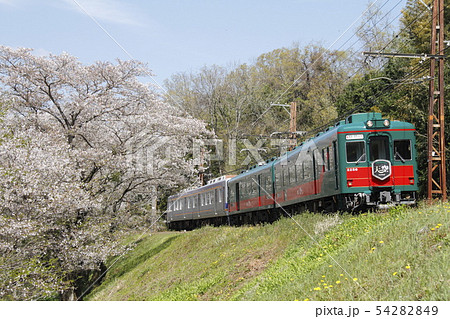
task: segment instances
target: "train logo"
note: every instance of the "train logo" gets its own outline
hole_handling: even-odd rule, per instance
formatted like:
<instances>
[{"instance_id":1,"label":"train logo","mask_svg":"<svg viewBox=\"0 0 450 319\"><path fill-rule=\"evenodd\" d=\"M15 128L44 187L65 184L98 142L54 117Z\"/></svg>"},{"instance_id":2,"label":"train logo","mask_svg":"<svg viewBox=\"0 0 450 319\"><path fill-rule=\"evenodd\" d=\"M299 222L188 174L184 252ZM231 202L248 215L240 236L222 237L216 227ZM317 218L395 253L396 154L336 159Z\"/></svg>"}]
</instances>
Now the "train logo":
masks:
<instances>
[{"instance_id":1,"label":"train logo","mask_svg":"<svg viewBox=\"0 0 450 319\"><path fill-rule=\"evenodd\" d=\"M384 180L391 176L391 164L389 161L385 160L377 160L372 163L372 175L378 179L380 180Z\"/></svg>"}]
</instances>

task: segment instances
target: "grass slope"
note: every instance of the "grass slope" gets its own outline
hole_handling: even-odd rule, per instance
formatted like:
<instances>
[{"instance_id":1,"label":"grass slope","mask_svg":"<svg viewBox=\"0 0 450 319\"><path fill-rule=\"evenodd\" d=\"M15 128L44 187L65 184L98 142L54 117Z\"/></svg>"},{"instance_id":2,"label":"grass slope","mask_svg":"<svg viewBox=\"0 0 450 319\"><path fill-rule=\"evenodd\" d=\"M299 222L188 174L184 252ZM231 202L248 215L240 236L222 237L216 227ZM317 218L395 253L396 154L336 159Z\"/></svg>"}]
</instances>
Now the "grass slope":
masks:
<instances>
[{"instance_id":1,"label":"grass slope","mask_svg":"<svg viewBox=\"0 0 450 319\"><path fill-rule=\"evenodd\" d=\"M450 242L448 234L449 228L450 204L438 204L429 207L423 204L416 208L395 207L386 213L369 213L358 215L329 215L306 213L283 219L269 225L234 227L208 227L184 233L170 232L147 235L138 242L136 247L113 265L102 283L85 299L92 300L450 300L449 251Z\"/></svg>"}]
</instances>

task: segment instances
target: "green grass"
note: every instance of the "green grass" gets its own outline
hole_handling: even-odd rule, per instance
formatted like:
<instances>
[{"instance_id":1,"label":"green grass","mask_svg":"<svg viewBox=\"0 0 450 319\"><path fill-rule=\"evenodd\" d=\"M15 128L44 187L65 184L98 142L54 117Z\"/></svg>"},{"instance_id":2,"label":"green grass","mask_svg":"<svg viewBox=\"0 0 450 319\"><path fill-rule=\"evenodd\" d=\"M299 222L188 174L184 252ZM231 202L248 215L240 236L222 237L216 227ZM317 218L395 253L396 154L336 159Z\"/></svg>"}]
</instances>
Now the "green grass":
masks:
<instances>
[{"instance_id":1,"label":"green grass","mask_svg":"<svg viewBox=\"0 0 450 319\"><path fill-rule=\"evenodd\" d=\"M450 204L427 206L423 204L416 208L395 208L385 213L370 213L358 215L329 215L305 213L294 216L295 220L285 218L268 225L236 227L206 227L189 232L170 232L147 235L142 238L136 247L113 265L102 283L85 299L92 300L321 300L448 300L450 296L449 255L449 226Z\"/></svg>"}]
</instances>

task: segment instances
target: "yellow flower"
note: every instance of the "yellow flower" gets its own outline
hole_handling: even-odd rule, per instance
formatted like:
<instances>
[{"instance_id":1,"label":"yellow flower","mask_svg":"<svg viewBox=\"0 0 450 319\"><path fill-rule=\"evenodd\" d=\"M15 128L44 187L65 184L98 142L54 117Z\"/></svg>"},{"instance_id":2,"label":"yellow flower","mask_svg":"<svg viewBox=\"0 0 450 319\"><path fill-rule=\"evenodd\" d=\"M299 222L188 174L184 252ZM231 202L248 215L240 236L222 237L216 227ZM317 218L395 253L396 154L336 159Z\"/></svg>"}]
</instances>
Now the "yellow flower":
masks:
<instances>
[{"instance_id":1,"label":"yellow flower","mask_svg":"<svg viewBox=\"0 0 450 319\"><path fill-rule=\"evenodd\" d=\"M342 277L345 275L341 274L339 275Z\"/></svg>"},{"instance_id":2,"label":"yellow flower","mask_svg":"<svg viewBox=\"0 0 450 319\"><path fill-rule=\"evenodd\" d=\"M336 281L336 284L340 284L342 282L340 281Z\"/></svg>"},{"instance_id":3,"label":"yellow flower","mask_svg":"<svg viewBox=\"0 0 450 319\"><path fill-rule=\"evenodd\" d=\"M385 242L381 240L381 241L378 242L381 244L383 244Z\"/></svg>"},{"instance_id":4,"label":"yellow flower","mask_svg":"<svg viewBox=\"0 0 450 319\"><path fill-rule=\"evenodd\" d=\"M315 287L314 290L317 291L321 290L321 288L319 287Z\"/></svg>"},{"instance_id":5,"label":"yellow flower","mask_svg":"<svg viewBox=\"0 0 450 319\"><path fill-rule=\"evenodd\" d=\"M322 278L325 278L327 276L323 275L322 274Z\"/></svg>"},{"instance_id":6,"label":"yellow flower","mask_svg":"<svg viewBox=\"0 0 450 319\"><path fill-rule=\"evenodd\" d=\"M431 228L431 231L434 231L435 229L436 228Z\"/></svg>"},{"instance_id":7,"label":"yellow flower","mask_svg":"<svg viewBox=\"0 0 450 319\"><path fill-rule=\"evenodd\" d=\"M332 288L333 286L334 285L329 285L329 288Z\"/></svg>"},{"instance_id":8,"label":"yellow flower","mask_svg":"<svg viewBox=\"0 0 450 319\"><path fill-rule=\"evenodd\" d=\"M407 269L410 269L410 266L408 265L404 267Z\"/></svg>"},{"instance_id":9,"label":"yellow flower","mask_svg":"<svg viewBox=\"0 0 450 319\"><path fill-rule=\"evenodd\" d=\"M293 300L296 301L300 301L297 299Z\"/></svg>"},{"instance_id":10,"label":"yellow flower","mask_svg":"<svg viewBox=\"0 0 450 319\"><path fill-rule=\"evenodd\" d=\"M329 265L330 268L334 266L333 265Z\"/></svg>"},{"instance_id":11,"label":"yellow flower","mask_svg":"<svg viewBox=\"0 0 450 319\"><path fill-rule=\"evenodd\" d=\"M358 279L357 278L353 278L353 281L357 281Z\"/></svg>"},{"instance_id":12,"label":"yellow flower","mask_svg":"<svg viewBox=\"0 0 450 319\"><path fill-rule=\"evenodd\" d=\"M305 299L304 300L304 301L308 301L311 300L307 298Z\"/></svg>"},{"instance_id":13,"label":"yellow flower","mask_svg":"<svg viewBox=\"0 0 450 319\"><path fill-rule=\"evenodd\" d=\"M394 271L393 276L396 276L397 274L397 272L395 272Z\"/></svg>"}]
</instances>

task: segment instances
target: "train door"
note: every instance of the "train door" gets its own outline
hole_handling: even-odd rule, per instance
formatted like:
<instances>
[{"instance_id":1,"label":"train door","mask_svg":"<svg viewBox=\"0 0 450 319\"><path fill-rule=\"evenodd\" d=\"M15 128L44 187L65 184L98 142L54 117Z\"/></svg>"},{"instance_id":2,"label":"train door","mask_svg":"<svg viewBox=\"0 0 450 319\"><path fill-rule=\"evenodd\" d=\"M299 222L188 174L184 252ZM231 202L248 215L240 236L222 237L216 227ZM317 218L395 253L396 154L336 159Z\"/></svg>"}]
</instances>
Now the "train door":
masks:
<instances>
[{"instance_id":1,"label":"train door","mask_svg":"<svg viewBox=\"0 0 450 319\"><path fill-rule=\"evenodd\" d=\"M335 184L335 188L336 190L339 189L339 179L338 181L339 171L338 162L337 145L336 141L333 141L333 164L334 170Z\"/></svg>"},{"instance_id":2,"label":"train door","mask_svg":"<svg viewBox=\"0 0 450 319\"><path fill-rule=\"evenodd\" d=\"M239 184L241 183L236 183L235 186L236 202L236 210L239 211L240 209L240 197Z\"/></svg>"},{"instance_id":3,"label":"train door","mask_svg":"<svg viewBox=\"0 0 450 319\"><path fill-rule=\"evenodd\" d=\"M371 167L371 175L378 180L383 181L389 181L392 172L390 148L390 139L388 135L373 135L369 137L369 167Z\"/></svg>"},{"instance_id":4,"label":"train door","mask_svg":"<svg viewBox=\"0 0 450 319\"><path fill-rule=\"evenodd\" d=\"M319 184L320 171L319 158L318 150L316 149L314 149L312 153L313 171L313 188L314 194L318 194Z\"/></svg>"},{"instance_id":5,"label":"train door","mask_svg":"<svg viewBox=\"0 0 450 319\"><path fill-rule=\"evenodd\" d=\"M263 206L261 204L261 196L262 196L266 195L261 191L262 184L261 186L262 178L261 180L261 175L259 174L257 178L257 191L258 201L258 205L259 207Z\"/></svg>"}]
</instances>

